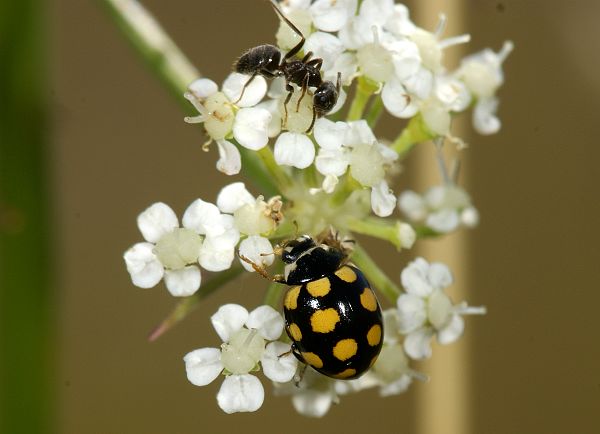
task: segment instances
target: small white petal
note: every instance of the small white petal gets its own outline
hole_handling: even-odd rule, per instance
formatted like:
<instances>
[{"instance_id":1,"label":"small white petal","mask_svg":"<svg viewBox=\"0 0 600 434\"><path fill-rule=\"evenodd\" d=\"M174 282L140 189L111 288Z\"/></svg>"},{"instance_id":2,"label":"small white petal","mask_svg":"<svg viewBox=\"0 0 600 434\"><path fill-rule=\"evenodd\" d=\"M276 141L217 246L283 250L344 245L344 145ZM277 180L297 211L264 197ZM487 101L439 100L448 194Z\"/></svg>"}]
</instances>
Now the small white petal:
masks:
<instances>
[{"instance_id":1,"label":"small white petal","mask_svg":"<svg viewBox=\"0 0 600 434\"><path fill-rule=\"evenodd\" d=\"M450 270L445 264L441 263L431 263L427 275L428 281L437 289L442 289L450 286L453 282L453 278L452 274Z\"/></svg>"},{"instance_id":2,"label":"small white petal","mask_svg":"<svg viewBox=\"0 0 600 434\"><path fill-rule=\"evenodd\" d=\"M155 243L166 233L179 226L179 222L175 213L169 206L161 202L155 203L139 214L137 221L138 227L144 238L147 242Z\"/></svg>"},{"instance_id":3,"label":"small white petal","mask_svg":"<svg viewBox=\"0 0 600 434\"><path fill-rule=\"evenodd\" d=\"M218 92L218 85L213 81L209 79L205 78L200 78L191 83L188 87L188 89L195 97L199 99L203 99L217 92Z\"/></svg>"},{"instance_id":4,"label":"small white petal","mask_svg":"<svg viewBox=\"0 0 600 434\"><path fill-rule=\"evenodd\" d=\"M153 252L154 246L150 243L137 243L125 252L124 257L127 269L130 274L133 284L141 288L149 288L153 287L162 279L164 272L164 267Z\"/></svg>"},{"instance_id":5,"label":"small white petal","mask_svg":"<svg viewBox=\"0 0 600 434\"><path fill-rule=\"evenodd\" d=\"M354 147L360 145L366 144L370 145L378 141L377 140L372 130L364 119L358 121L354 121L346 123L349 127L344 138L344 145L350 147Z\"/></svg>"},{"instance_id":6,"label":"small white petal","mask_svg":"<svg viewBox=\"0 0 600 434\"><path fill-rule=\"evenodd\" d=\"M321 148L315 160L315 166L318 172L327 176L327 175L339 177L346 173L350 160L350 155L345 148L335 149L336 150L322 149Z\"/></svg>"},{"instance_id":7,"label":"small white petal","mask_svg":"<svg viewBox=\"0 0 600 434\"><path fill-rule=\"evenodd\" d=\"M359 12L360 18L372 24L370 25L383 25L394 12L394 0L364 0L361 4Z\"/></svg>"},{"instance_id":8,"label":"small white petal","mask_svg":"<svg viewBox=\"0 0 600 434\"><path fill-rule=\"evenodd\" d=\"M178 270L167 270L164 277L166 286L172 296L180 297L189 296L195 293L199 289L201 282L201 274L199 268L196 266L189 266Z\"/></svg>"},{"instance_id":9,"label":"small white petal","mask_svg":"<svg viewBox=\"0 0 600 434\"><path fill-rule=\"evenodd\" d=\"M232 246L230 241L236 238L227 236L227 233L222 236L212 238L206 238L200 250L198 261L201 266L205 269L213 272L222 271L230 268L235 256L234 242ZM236 233L239 240L239 231L227 231L232 232L235 236Z\"/></svg>"},{"instance_id":10,"label":"small white petal","mask_svg":"<svg viewBox=\"0 0 600 434\"><path fill-rule=\"evenodd\" d=\"M263 148L268 143L268 128L272 116L270 112L263 108L252 107L254 108L243 108L239 110L235 118L233 129L234 136L238 143L248 149L257 151Z\"/></svg>"},{"instance_id":11,"label":"small white petal","mask_svg":"<svg viewBox=\"0 0 600 434\"><path fill-rule=\"evenodd\" d=\"M350 18L355 14L357 6L357 0L318 0L310 6L310 11L315 27L328 32L336 32L346 25Z\"/></svg>"},{"instance_id":12,"label":"small white petal","mask_svg":"<svg viewBox=\"0 0 600 434\"><path fill-rule=\"evenodd\" d=\"M416 232L412 226L406 223L400 223L398 229L398 238L400 241L402 248L409 249L413 246L415 242L417 237Z\"/></svg>"},{"instance_id":13,"label":"small white petal","mask_svg":"<svg viewBox=\"0 0 600 434\"><path fill-rule=\"evenodd\" d=\"M335 36L331 34L322 32L315 32L309 37L307 39L303 49L305 53L311 51L314 53L312 58L319 58L323 59L322 70L330 70L333 66L337 58L341 55L344 50L344 47L340 40Z\"/></svg>"},{"instance_id":14,"label":"small white petal","mask_svg":"<svg viewBox=\"0 0 600 434\"><path fill-rule=\"evenodd\" d=\"M221 212L232 214L243 205L255 203L255 198L247 190L243 182L235 182L222 188L217 197L217 206Z\"/></svg>"},{"instance_id":15,"label":"small white petal","mask_svg":"<svg viewBox=\"0 0 600 434\"><path fill-rule=\"evenodd\" d=\"M269 99L258 104L256 107L268 110L271 115L271 119L268 125L267 132L268 137L271 138L278 136L281 131L281 127L282 121L281 113L279 109L279 99Z\"/></svg>"},{"instance_id":16,"label":"small white petal","mask_svg":"<svg viewBox=\"0 0 600 434\"><path fill-rule=\"evenodd\" d=\"M287 165L302 169L306 168L311 165L315 157L315 149L313 143L306 135L299 133L285 132L280 135L275 143L274 152L275 161L280 165Z\"/></svg>"},{"instance_id":17,"label":"small white petal","mask_svg":"<svg viewBox=\"0 0 600 434\"><path fill-rule=\"evenodd\" d=\"M424 299L416 295L410 294L402 294L397 301L397 318L396 316L399 331L404 334L409 333L421 327L425 322L427 318L427 313L425 301Z\"/></svg>"},{"instance_id":18,"label":"small white petal","mask_svg":"<svg viewBox=\"0 0 600 434\"><path fill-rule=\"evenodd\" d=\"M253 310L249 315L246 321L246 326L251 329L256 329L263 338L267 340L276 340L281 336L284 326L284 321L281 315L274 309L270 306L266 305L262 305Z\"/></svg>"},{"instance_id":19,"label":"small white petal","mask_svg":"<svg viewBox=\"0 0 600 434\"><path fill-rule=\"evenodd\" d=\"M404 342L404 348L408 356L415 360L422 360L431 357L432 351L430 343L434 333L431 328L423 327L407 335Z\"/></svg>"},{"instance_id":20,"label":"small white petal","mask_svg":"<svg viewBox=\"0 0 600 434\"><path fill-rule=\"evenodd\" d=\"M427 297L432 293L433 288L427 278L427 276L429 265L423 258L417 258L401 271L401 281L403 286L409 294L413 294L420 297Z\"/></svg>"},{"instance_id":21,"label":"small white petal","mask_svg":"<svg viewBox=\"0 0 600 434\"><path fill-rule=\"evenodd\" d=\"M225 412L229 414L240 412L252 412L257 410L262 406L264 399L264 390L262 385L259 380L254 376L246 373L242 375L231 375L226 377L217 395L218 406Z\"/></svg>"},{"instance_id":22,"label":"small white petal","mask_svg":"<svg viewBox=\"0 0 600 434\"><path fill-rule=\"evenodd\" d=\"M432 213L427 217L426 221L426 225L432 229L438 232L443 233L447 233L452 231L456 229L460 222L460 217L457 210L448 208L446 208L439 211Z\"/></svg>"},{"instance_id":23,"label":"small white petal","mask_svg":"<svg viewBox=\"0 0 600 434\"><path fill-rule=\"evenodd\" d=\"M395 38L384 44L387 49L392 53L392 61L396 78L401 81L406 80L418 73L421 67L421 58L418 46L413 42L407 39L395 39Z\"/></svg>"},{"instance_id":24,"label":"small white petal","mask_svg":"<svg viewBox=\"0 0 600 434\"><path fill-rule=\"evenodd\" d=\"M396 205L396 198L392 191L388 188L387 182L383 181L381 183L373 187L371 191L371 205L373 212L377 215L381 217L386 217L391 215Z\"/></svg>"},{"instance_id":25,"label":"small white petal","mask_svg":"<svg viewBox=\"0 0 600 434\"><path fill-rule=\"evenodd\" d=\"M402 82L408 92L412 95L422 100L427 99L430 95L433 88L434 77L432 72L425 68L420 68L419 71L407 79Z\"/></svg>"},{"instance_id":26,"label":"small white petal","mask_svg":"<svg viewBox=\"0 0 600 434\"><path fill-rule=\"evenodd\" d=\"M429 100L421 105L421 113L424 122L431 132L441 136L447 135L450 132L451 118L449 110L437 101Z\"/></svg>"},{"instance_id":27,"label":"small white petal","mask_svg":"<svg viewBox=\"0 0 600 434\"><path fill-rule=\"evenodd\" d=\"M216 313L211 316L211 322L217 333L223 342L228 342L233 334L242 328L248 319L249 313L243 306L236 304L225 304L218 309Z\"/></svg>"},{"instance_id":28,"label":"small white petal","mask_svg":"<svg viewBox=\"0 0 600 434\"><path fill-rule=\"evenodd\" d=\"M257 235L252 235L242 241L239 246L239 254L250 260L260 266L270 266L274 261L274 257L273 248L268 239ZM250 272L254 272L254 268L249 264L247 262L240 259L240 262L245 269Z\"/></svg>"},{"instance_id":29,"label":"small white petal","mask_svg":"<svg viewBox=\"0 0 600 434\"><path fill-rule=\"evenodd\" d=\"M476 227L479 222L479 214L476 208L472 206L465 208L461 213L460 218L462 224L468 227Z\"/></svg>"},{"instance_id":30,"label":"small white petal","mask_svg":"<svg viewBox=\"0 0 600 434\"><path fill-rule=\"evenodd\" d=\"M193 384L197 386L203 386L209 384L217 378L223 369L223 366L220 359L222 354L218 348L201 348L188 353L183 357L186 367L187 379Z\"/></svg>"},{"instance_id":31,"label":"small white petal","mask_svg":"<svg viewBox=\"0 0 600 434\"><path fill-rule=\"evenodd\" d=\"M321 148L331 150L337 150L341 148L344 142L344 138L350 127L346 122L334 122L324 118L320 118L316 120L313 131L315 139Z\"/></svg>"},{"instance_id":32,"label":"small white petal","mask_svg":"<svg viewBox=\"0 0 600 434\"><path fill-rule=\"evenodd\" d=\"M395 381L388 384L382 385L379 391L380 396L384 397L401 394L406 391L412 382L412 378L408 375L402 375L399 379Z\"/></svg>"},{"instance_id":33,"label":"small white petal","mask_svg":"<svg viewBox=\"0 0 600 434\"><path fill-rule=\"evenodd\" d=\"M473 110L473 124L476 131L483 135L489 135L497 133L501 127L501 120L495 115L499 101L495 98L486 98L478 101Z\"/></svg>"},{"instance_id":34,"label":"small white petal","mask_svg":"<svg viewBox=\"0 0 600 434\"><path fill-rule=\"evenodd\" d=\"M264 374L273 381L282 383L291 381L296 371L298 362L295 356L290 351L291 345L282 342L276 341L268 344L261 359L261 363Z\"/></svg>"},{"instance_id":35,"label":"small white petal","mask_svg":"<svg viewBox=\"0 0 600 434\"><path fill-rule=\"evenodd\" d=\"M197 199L190 204L184 213L183 220L183 226L196 232L199 234L206 234L217 235L222 234L225 230L222 217L220 212L216 205L206 202L201 199Z\"/></svg>"},{"instance_id":36,"label":"small white petal","mask_svg":"<svg viewBox=\"0 0 600 434\"><path fill-rule=\"evenodd\" d=\"M389 308L382 312L383 318L384 331L385 329L384 338L384 343L389 345L397 343L398 339L399 325L398 310L393 308Z\"/></svg>"},{"instance_id":37,"label":"small white petal","mask_svg":"<svg viewBox=\"0 0 600 434\"><path fill-rule=\"evenodd\" d=\"M384 106L391 115L401 118L407 118L413 115L410 110L408 110L411 99L407 92L397 79L393 79L385 83L382 90L381 96Z\"/></svg>"},{"instance_id":38,"label":"small white petal","mask_svg":"<svg viewBox=\"0 0 600 434\"><path fill-rule=\"evenodd\" d=\"M245 89L242 99L236 103L237 106L242 107L250 107L259 103L265 95L267 91L267 85L266 81L262 76L258 75L252 81ZM222 91L228 97L231 102L237 101L240 96L243 88L250 79L250 76L233 72L228 76L223 84Z\"/></svg>"},{"instance_id":39,"label":"small white petal","mask_svg":"<svg viewBox=\"0 0 600 434\"><path fill-rule=\"evenodd\" d=\"M462 317L458 314L454 314L451 320L447 326L437 332L437 339L440 344L446 345L454 342L461 337L464 331L464 321Z\"/></svg>"},{"instance_id":40,"label":"small white petal","mask_svg":"<svg viewBox=\"0 0 600 434\"><path fill-rule=\"evenodd\" d=\"M414 221L418 221L423 219L427 216L427 211L424 200L420 195L413 191L409 190L404 192L399 196L398 205L400 209L410 220Z\"/></svg>"},{"instance_id":41,"label":"small white petal","mask_svg":"<svg viewBox=\"0 0 600 434\"><path fill-rule=\"evenodd\" d=\"M216 164L217 170L227 175L234 175L239 173L241 169L241 156L239 151L235 145L228 141L223 139L216 140L220 157Z\"/></svg>"},{"instance_id":42,"label":"small white petal","mask_svg":"<svg viewBox=\"0 0 600 434\"><path fill-rule=\"evenodd\" d=\"M322 392L314 390L306 390L292 395L292 403L297 412L305 416L314 417L321 417L325 415L330 408L333 401L333 397L331 392Z\"/></svg>"},{"instance_id":43,"label":"small white petal","mask_svg":"<svg viewBox=\"0 0 600 434\"><path fill-rule=\"evenodd\" d=\"M345 52L336 58L330 69L325 70L323 79L336 83L338 72L341 73L342 83L343 86L349 86L352 82L357 72L358 66L356 55L350 52ZM342 98L343 94L345 100L345 92L342 92L338 97L338 103ZM334 108L330 113L337 111L335 106Z\"/></svg>"},{"instance_id":44,"label":"small white petal","mask_svg":"<svg viewBox=\"0 0 600 434\"><path fill-rule=\"evenodd\" d=\"M326 193L330 194L334 191L339 181L337 176L333 175L326 175L322 183L322 190Z\"/></svg>"}]
</instances>

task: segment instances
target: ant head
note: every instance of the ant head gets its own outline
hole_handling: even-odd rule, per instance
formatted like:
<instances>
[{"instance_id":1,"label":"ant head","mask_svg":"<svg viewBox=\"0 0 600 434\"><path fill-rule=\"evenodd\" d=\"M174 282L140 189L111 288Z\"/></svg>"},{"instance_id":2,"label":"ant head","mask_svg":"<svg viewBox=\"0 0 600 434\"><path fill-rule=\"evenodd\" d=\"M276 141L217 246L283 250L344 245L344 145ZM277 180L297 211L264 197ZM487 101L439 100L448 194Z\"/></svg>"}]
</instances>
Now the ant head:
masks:
<instances>
[{"instance_id":1,"label":"ant head","mask_svg":"<svg viewBox=\"0 0 600 434\"><path fill-rule=\"evenodd\" d=\"M323 81L318 87L314 94L313 101L314 110L320 117L331 111L337 102L341 87L341 73L338 71L337 77L337 81L335 85L330 81Z\"/></svg>"}]
</instances>

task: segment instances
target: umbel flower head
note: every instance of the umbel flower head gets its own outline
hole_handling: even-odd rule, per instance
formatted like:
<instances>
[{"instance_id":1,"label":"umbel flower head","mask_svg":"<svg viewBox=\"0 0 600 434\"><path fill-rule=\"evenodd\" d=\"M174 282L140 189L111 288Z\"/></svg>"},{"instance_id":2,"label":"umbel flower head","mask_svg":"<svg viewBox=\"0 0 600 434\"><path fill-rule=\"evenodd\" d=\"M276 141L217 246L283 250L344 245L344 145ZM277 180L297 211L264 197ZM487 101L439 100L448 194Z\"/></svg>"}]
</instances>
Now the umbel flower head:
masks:
<instances>
[{"instance_id":1,"label":"umbel flower head","mask_svg":"<svg viewBox=\"0 0 600 434\"><path fill-rule=\"evenodd\" d=\"M423 29L411 20L408 8L391 0L286 0L273 3L280 25L272 44L246 50L221 85L205 77L191 81L184 95L195 112L184 121L201 126L207 138L201 149L217 151L216 170L228 176L245 175L255 188L256 196L237 180L222 187L214 203L196 198L185 210L180 220L166 203L155 202L139 215L137 222L144 241L134 244L123 256L134 286L149 288L164 280L167 290L175 297L186 297L152 335L154 339L183 318L201 298L245 271L270 277L270 268L283 269L279 256L291 253L289 241L304 233L331 249L337 249L346 263L351 261L394 307L383 311L384 331L382 352L360 379L340 380L322 375L296 359L288 339L283 334L284 321L279 311L284 285L271 284L265 295L265 304L250 312L235 303L223 305L210 319L223 344L219 347L203 347L184 356L187 379L197 387L224 376L216 401L225 413L257 411L262 405L266 389L255 374L262 370L276 394L290 396L295 409L306 416L321 417L345 395L376 387L383 398L405 392L414 380L427 380L427 376L413 368L413 361L432 357L431 339L447 345L464 334L464 315L485 313L485 308L453 303L445 291L454 281L448 266L417 257L401 272L400 280L389 278L358 242L356 235L387 241L404 255L418 240L476 226L480 217L468 192L457 181L458 170L449 177L444 160L451 153L457 163L466 145L452 130L453 118L470 110L474 129L484 135L498 132L502 123L497 115L499 91L504 82L503 66L514 45L507 41L497 53L489 48L462 59L454 69L447 66L446 57L456 45L469 43L470 34L444 36L446 17L441 15L436 29ZM416 145L427 146L433 141L442 181L421 194L403 184L399 197L394 192L408 154ZM377 130L378 120L385 114L399 127L396 138L386 139ZM203 283L205 273L223 273ZM272 278L276 282L286 282L286 274ZM167 62L177 54L164 55ZM146 26L140 36L149 36Z\"/></svg>"}]
</instances>

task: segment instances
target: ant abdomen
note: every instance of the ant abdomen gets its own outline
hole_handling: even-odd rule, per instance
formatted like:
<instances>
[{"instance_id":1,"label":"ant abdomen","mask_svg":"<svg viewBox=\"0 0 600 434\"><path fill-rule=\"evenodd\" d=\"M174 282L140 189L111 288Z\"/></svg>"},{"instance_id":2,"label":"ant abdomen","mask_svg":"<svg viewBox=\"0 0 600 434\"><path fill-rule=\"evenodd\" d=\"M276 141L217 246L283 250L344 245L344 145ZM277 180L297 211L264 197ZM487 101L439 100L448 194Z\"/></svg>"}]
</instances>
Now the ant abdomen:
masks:
<instances>
[{"instance_id":1,"label":"ant abdomen","mask_svg":"<svg viewBox=\"0 0 600 434\"><path fill-rule=\"evenodd\" d=\"M241 55L239 59L235 62L234 68L236 72L247 75L252 75L256 74L270 76L275 75L279 67L281 59L281 53L276 46L266 44L251 48Z\"/></svg>"}]
</instances>

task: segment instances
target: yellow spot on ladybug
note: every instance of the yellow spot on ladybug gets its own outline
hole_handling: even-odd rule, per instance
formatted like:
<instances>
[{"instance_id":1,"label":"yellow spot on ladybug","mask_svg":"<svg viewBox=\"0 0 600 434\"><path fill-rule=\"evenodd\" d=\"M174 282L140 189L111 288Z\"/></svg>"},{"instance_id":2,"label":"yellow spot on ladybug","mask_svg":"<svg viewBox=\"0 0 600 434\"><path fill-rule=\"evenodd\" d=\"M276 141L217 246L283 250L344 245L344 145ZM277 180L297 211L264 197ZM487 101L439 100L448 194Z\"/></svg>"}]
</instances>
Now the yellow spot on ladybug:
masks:
<instances>
[{"instance_id":1,"label":"yellow spot on ladybug","mask_svg":"<svg viewBox=\"0 0 600 434\"><path fill-rule=\"evenodd\" d=\"M285 297L284 304L285 308L289 310L293 310L297 308L297 301L301 287L302 286L294 286L288 290Z\"/></svg>"},{"instance_id":2,"label":"yellow spot on ladybug","mask_svg":"<svg viewBox=\"0 0 600 434\"><path fill-rule=\"evenodd\" d=\"M367 334L367 340L370 346L375 346L379 344L381 340L382 330L380 325L376 324L375 323L369 330Z\"/></svg>"},{"instance_id":3,"label":"yellow spot on ladybug","mask_svg":"<svg viewBox=\"0 0 600 434\"><path fill-rule=\"evenodd\" d=\"M307 364L314 367L319 369L323 367L323 363L320 357L314 353L310 352L302 352L301 354Z\"/></svg>"},{"instance_id":4,"label":"yellow spot on ladybug","mask_svg":"<svg viewBox=\"0 0 600 434\"><path fill-rule=\"evenodd\" d=\"M329 293L330 289L330 283L329 278L326 277L313 281L307 283L306 287L308 291L313 297L317 297L324 296Z\"/></svg>"},{"instance_id":5,"label":"yellow spot on ladybug","mask_svg":"<svg viewBox=\"0 0 600 434\"><path fill-rule=\"evenodd\" d=\"M337 378L342 379L351 377L355 375L356 375L356 370L351 368L349 368L339 373L334 375L334 378Z\"/></svg>"},{"instance_id":6,"label":"yellow spot on ladybug","mask_svg":"<svg viewBox=\"0 0 600 434\"><path fill-rule=\"evenodd\" d=\"M336 310L332 308L322 310L318 310L313 313L310 319L311 325L313 331L319 333L328 333L334 330L336 325L340 320L339 314Z\"/></svg>"},{"instance_id":7,"label":"yellow spot on ladybug","mask_svg":"<svg viewBox=\"0 0 600 434\"><path fill-rule=\"evenodd\" d=\"M377 301L373 292L370 288L366 287L360 297L360 301L362 306L366 309L373 312L377 310Z\"/></svg>"},{"instance_id":8,"label":"yellow spot on ladybug","mask_svg":"<svg viewBox=\"0 0 600 434\"><path fill-rule=\"evenodd\" d=\"M294 323L293 323L288 326L288 330L291 337L294 341L301 341L302 337L302 334L299 327Z\"/></svg>"},{"instance_id":9,"label":"yellow spot on ladybug","mask_svg":"<svg viewBox=\"0 0 600 434\"><path fill-rule=\"evenodd\" d=\"M335 275L342 280L349 283L356 281L357 277L356 273L349 267L348 266L344 266L336 271Z\"/></svg>"},{"instance_id":10,"label":"yellow spot on ladybug","mask_svg":"<svg viewBox=\"0 0 600 434\"><path fill-rule=\"evenodd\" d=\"M354 339L342 339L334 346L333 350L333 354L338 360L344 361L350 358L356 354L358 346Z\"/></svg>"}]
</instances>

